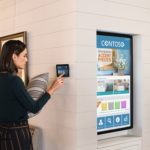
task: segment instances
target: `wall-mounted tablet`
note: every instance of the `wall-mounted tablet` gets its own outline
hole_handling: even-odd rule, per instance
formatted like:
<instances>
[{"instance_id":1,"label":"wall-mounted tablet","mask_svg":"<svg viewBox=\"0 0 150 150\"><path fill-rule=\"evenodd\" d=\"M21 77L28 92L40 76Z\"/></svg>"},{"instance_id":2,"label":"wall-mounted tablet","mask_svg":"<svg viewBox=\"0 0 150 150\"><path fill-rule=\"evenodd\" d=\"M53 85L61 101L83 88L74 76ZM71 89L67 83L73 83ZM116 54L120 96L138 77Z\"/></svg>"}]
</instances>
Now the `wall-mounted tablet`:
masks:
<instances>
[{"instance_id":1,"label":"wall-mounted tablet","mask_svg":"<svg viewBox=\"0 0 150 150\"><path fill-rule=\"evenodd\" d=\"M63 77L69 77L69 65L67 64L57 64L56 67L56 71L57 77L62 74L64 73Z\"/></svg>"},{"instance_id":2,"label":"wall-mounted tablet","mask_svg":"<svg viewBox=\"0 0 150 150\"><path fill-rule=\"evenodd\" d=\"M124 34L117 34L97 31L97 86L97 134L101 134L106 133L123 130L131 129L133 126L133 59L132 36Z\"/></svg>"}]
</instances>

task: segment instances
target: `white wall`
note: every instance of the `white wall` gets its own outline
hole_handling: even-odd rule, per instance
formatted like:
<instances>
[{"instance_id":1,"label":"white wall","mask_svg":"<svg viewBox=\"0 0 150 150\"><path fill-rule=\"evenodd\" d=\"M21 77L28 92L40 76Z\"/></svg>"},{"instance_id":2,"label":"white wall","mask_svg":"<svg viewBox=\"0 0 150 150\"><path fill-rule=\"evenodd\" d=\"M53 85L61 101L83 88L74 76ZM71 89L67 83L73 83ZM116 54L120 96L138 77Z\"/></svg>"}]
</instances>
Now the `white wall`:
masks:
<instances>
[{"instance_id":1,"label":"white wall","mask_svg":"<svg viewBox=\"0 0 150 150\"><path fill-rule=\"evenodd\" d=\"M150 134L150 127L149 129L150 123L150 103L149 99L150 95L150 90L149 86L150 82L150 58L149 60L150 48L149 44L150 36L150 1L146 0L109 0L77 0L77 14L76 12L77 18L77 45L83 45L89 48L93 47L94 52L96 45L95 34L96 36L96 30L102 30L116 32L124 33L137 34L142 35L142 52L140 51L142 59L142 68L143 68L142 72L141 81L142 81L141 86L143 87L141 92L143 96L141 100L142 102L142 106L143 112L141 114L143 113L142 126L143 126L142 130L143 140L143 150L147 150L150 149L150 144L149 140ZM88 83L88 79L86 82ZM114 135L115 137L115 132Z\"/></svg>"}]
</instances>

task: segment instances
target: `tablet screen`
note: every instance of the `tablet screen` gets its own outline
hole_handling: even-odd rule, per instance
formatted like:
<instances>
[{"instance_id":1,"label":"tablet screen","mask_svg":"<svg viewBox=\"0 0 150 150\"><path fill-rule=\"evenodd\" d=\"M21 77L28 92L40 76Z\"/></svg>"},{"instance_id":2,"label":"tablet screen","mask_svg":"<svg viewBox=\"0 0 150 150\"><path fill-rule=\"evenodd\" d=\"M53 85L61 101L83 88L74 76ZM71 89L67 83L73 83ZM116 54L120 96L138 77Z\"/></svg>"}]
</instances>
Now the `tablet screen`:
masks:
<instances>
[{"instance_id":1,"label":"tablet screen","mask_svg":"<svg viewBox=\"0 0 150 150\"><path fill-rule=\"evenodd\" d=\"M64 73L64 76L62 77L69 77L69 65L67 64L63 65L56 65L57 76L58 76Z\"/></svg>"}]
</instances>

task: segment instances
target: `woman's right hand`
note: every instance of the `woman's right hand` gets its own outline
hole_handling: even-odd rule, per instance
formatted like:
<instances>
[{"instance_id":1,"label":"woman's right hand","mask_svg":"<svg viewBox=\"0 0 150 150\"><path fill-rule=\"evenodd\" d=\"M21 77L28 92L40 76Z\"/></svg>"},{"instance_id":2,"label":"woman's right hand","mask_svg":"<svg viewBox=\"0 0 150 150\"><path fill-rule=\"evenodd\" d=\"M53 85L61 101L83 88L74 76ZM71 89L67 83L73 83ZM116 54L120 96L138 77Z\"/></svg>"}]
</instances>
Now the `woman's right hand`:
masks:
<instances>
[{"instance_id":1,"label":"woman's right hand","mask_svg":"<svg viewBox=\"0 0 150 150\"><path fill-rule=\"evenodd\" d=\"M64 73L59 76L54 80L52 86L46 91L51 95L53 95L51 94L61 86L66 83L64 83L64 80L62 76L64 75Z\"/></svg>"}]
</instances>

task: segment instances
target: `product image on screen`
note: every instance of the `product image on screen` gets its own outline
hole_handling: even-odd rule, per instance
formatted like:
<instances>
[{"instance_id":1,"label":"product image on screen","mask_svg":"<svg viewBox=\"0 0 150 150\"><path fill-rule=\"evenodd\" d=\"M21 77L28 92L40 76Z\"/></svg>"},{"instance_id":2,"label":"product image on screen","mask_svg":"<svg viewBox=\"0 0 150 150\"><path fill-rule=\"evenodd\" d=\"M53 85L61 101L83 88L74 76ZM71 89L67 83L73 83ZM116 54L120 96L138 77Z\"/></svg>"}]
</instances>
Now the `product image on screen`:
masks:
<instances>
[{"instance_id":1,"label":"product image on screen","mask_svg":"<svg viewBox=\"0 0 150 150\"><path fill-rule=\"evenodd\" d=\"M100 134L132 128L132 103L133 99L132 90L132 72L133 68L132 61L132 37L127 35L107 33L98 31L97 34L97 49L96 47L97 55L96 53L97 59L97 114L97 133Z\"/></svg>"},{"instance_id":2,"label":"product image on screen","mask_svg":"<svg viewBox=\"0 0 150 150\"><path fill-rule=\"evenodd\" d=\"M69 65L67 64L63 64L65 65L56 65L56 69L57 75L58 76L64 73L63 77L69 77Z\"/></svg>"}]
</instances>

